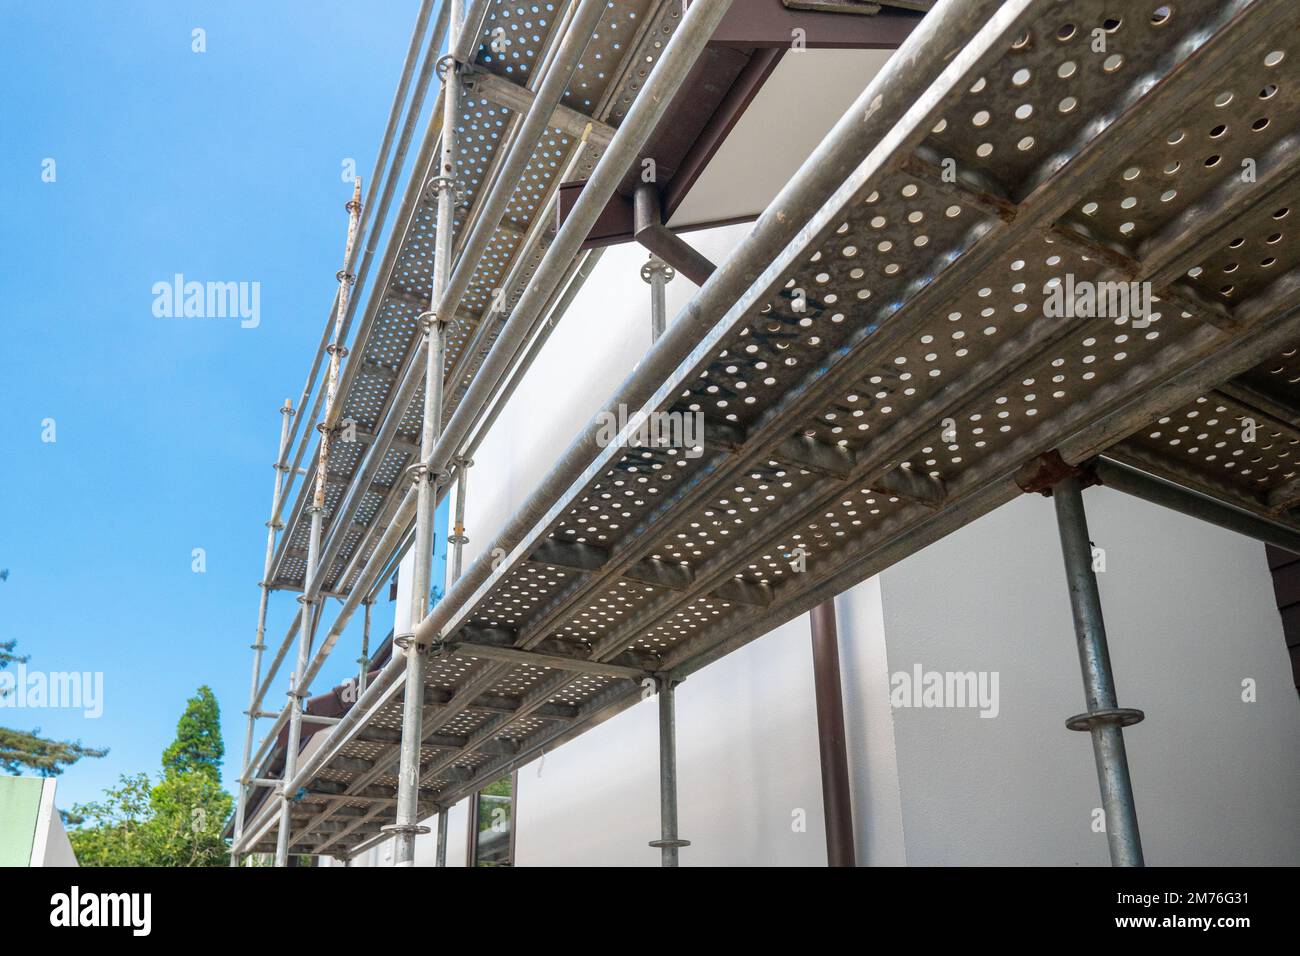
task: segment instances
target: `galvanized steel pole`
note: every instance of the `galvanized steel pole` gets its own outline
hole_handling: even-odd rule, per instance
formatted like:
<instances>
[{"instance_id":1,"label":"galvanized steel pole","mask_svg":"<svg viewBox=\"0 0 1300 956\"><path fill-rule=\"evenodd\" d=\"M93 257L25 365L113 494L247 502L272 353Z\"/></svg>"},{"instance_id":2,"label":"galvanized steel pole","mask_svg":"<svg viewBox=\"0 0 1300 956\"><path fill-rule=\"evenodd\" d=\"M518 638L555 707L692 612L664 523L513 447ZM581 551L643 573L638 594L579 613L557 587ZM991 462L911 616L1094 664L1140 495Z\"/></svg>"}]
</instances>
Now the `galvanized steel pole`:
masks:
<instances>
[{"instance_id":1,"label":"galvanized steel pole","mask_svg":"<svg viewBox=\"0 0 1300 956\"><path fill-rule=\"evenodd\" d=\"M353 198L345 205L349 219L343 266L336 275L339 285L333 338L328 347L330 359L327 375L324 420L317 426L321 434L312 505L307 564L304 576L304 593L299 599L303 605L299 620L297 665L290 678L289 701L289 731L282 777L280 822L277 834L276 867L287 866L294 795L290 791L301 739L302 701L307 695L305 679L314 632L319 620L320 589L318 585L320 549L326 500L325 496L332 432L329 426L338 392L339 366L347 352L340 340L355 275L348 272L358 232L361 212L361 180L359 176L354 182Z\"/></svg>"},{"instance_id":2,"label":"galvanized steel pole","mask_svg":"<svg viewBox=\"0 0 1300 956\"><path fill-rule=\"evenodd\" d=\"M360 654L357 662L359 666L358 683L358 696L365 691L368 679L369 657L369 648L372 608L374 601L373 597L368 597L363 600L364 611L362 645Z\"/></svg>"},{"instance_id":3,"label":"galvanized steel pole","mask_svg":"<svg viewBox=\"0 0 1300 956\"><path fill-rule=\"evenodd\" d=\"M676 868L679 864L679 848L690 843L678 839L675 727L675 688L670 678L660 681L658 697L659 721L660 762L661 839L650 844L661 848L661 866ZM641 278L651 286L651 323L652 343L658 340L666 328L666 284L675 276L675 272L659 258L653 255L641 269Z\"/></svg>"},{"instance_id":4,"label":"galvanized steel pole","mask_svg":"<svg viewBox=\"0 0 1300 956\"><path fill-rule=\"evenodd\" d=\"M464 530L466 483L467 471L473 464L472 460L464 457L457 459L456 505L453 534L447 538L453 549L451 575L453 581L461 575L463 564L463 547L469 540ZM435 866L446 867L449 809L445 807L440 809L438 816Z\"/></svg>"},{"instance_id":5,"label":"galvanized steel pole","mask_svg":"<svg viewBox=\"0 0 1300 956\"><path fill-rule=\"evenodd\" d=\"M455 315L437 312L451 272L456 198L457 150L456 126L459 121L461 66L451 55L439 63L444 70L442 140L438 174L430 184L438 193L433 277L430 310L419 317L425 329L425 379L420 461L410 469L417 492L410 620L414 625L429 612L436 506L435 483L440 477L425 465L441 433L446 327ZM394 644L404 649L406 656L402 728L395 823L383 829L395 834L394 865L400 867L414 866L416 836L430 829L419 824L418 804L424 699L424 673L427 644L421 645L410 632L395 637ZM456 50L463 25L459 0L448 0L452 5L448 35L448 49Z\"/></svg>"},{"instance_id":6,"label":"galvanized steel pole","mask_svg":"<svg viewBox=\"0 0 1300 956\"><path fill-rule=\"evenodd\" d=\"M450 55L460 63L471 64L477 51L479 34L492 0L469 0L469 4L462 16L455 39L449 43Z\"/></svg>"},{"instance_id":7,"label":"galvanized steel pole","mask_svg":"<svg viewBox=\"0 0 1300 956\"><path fill-rule=\"evenodd\" d=\"M249 706L247 710L247 726L232 842L231 866L239 866L240 854L234 850L242 835L247 802L250 787L248 781L259 703L258 696L263 652L266 648L264 637L269 598L271 569L277 532L284 526L276 518L283 489L285 473L289 468L283 461L290 438L290 420L295 413L292 400L287 397L280 411L282 417L280 441L276 462L271 518L267 522L267 538L258 614L255 643L250 647L254 652Z\"/></svg>"},{"instance_id":8,"label":"galvanized steel pole","mask_svg":"<svg viewBox=\"0 0 1300 956\"><path fill-rule=\"evenodd\" d=\"M291 790L291 782L295 772L297 753L301 742L302 700L305 695L298 687L299 678L304 674L310 649L311 633L318 616L312 602L304 596L299 596L298 601L302 603L301 613L304 620L299 632L297 666L290 676L288 693L289 729L280 789L280 810L275 859L275 867L287 867L289 859L288 855L294 794ZM312 575L319 556L319 534L322 509L313 506L307 570L308 576Z\"/></svg>"},{"instance_id":9,"label":"galvanized steel pole","mask_svg":"<svg viewBox=\"0 0 1300 956\"><path fill-rule=\"evenodd\" d=\"M1300 553L1300 534L1290 528L1215 500L1118 462L1102 459L1089 466L1102 485L1192 517L1294 553Z\"/></svg>"},{"instance_id":10,"label":"galvanized steel pole","mask_svg":"<svg viewBox=\"0 0 1300 956\"><path fill-rule=\"evenodd\" d=\"M651 321L652 343L658 340L666 328L666 284L675 278L676 272L658 256L652 255L640 270L641 278L651 286Z\"/></svg>"},{"instance_id":11,"label":"galvanized steel pole","mask_svg":"<svg viewBox=\"0 0 1300 956\"><path fill-rule=\"evenodd\" d=\"M468 469L473 465L473 460L464 457L456 459L457 471L455 518L453 534L447 538L453 549L452 556L451 578L453 581L461 575L463 564L463 547L469 540L464 530L466 483ZM446 867L449 808L442 807L438 814L435 865L439 867Z\"/></svg>"},{"instance_id":12,"label":"galvanized steel pole","mask_svg":"<svg viewBox=\"0 0 1300 956\"><path fill-rule=\"evenodd\" d=\"M661 839L650 844L661 849L661 866L676 868L679 864L679 848L690 844L678 838L675 729L675 688L671 679L665 678L659 681L658 698L659 721L660 762ZM641 278L651 286L651 323L652 343L658 340L666 328L666 284L675 276L675 272L659 258L653 255L641 269Z\"/></svg>"},{"instance_id":13,"label":"galvanized steel pole","mask_svg":"<svg viewBox=\"0 0 1300 956\"><path fill-rule=\"evenodd\" d=\"M1143 712L1119 707L1111 667L1082 494L1082 481L1074 475L1058 483L1052 490L1066 572L1088 712L1069 718L1067 728L1091 733L1112 866L1144 866L1144 862L1122 728L1143 720Z\"/></svg>"},{"instance_id":14,"label":"galvanized steel pole","mask_svg":"<svg viewBox=\"0 0 1300 956\"><path fill-rule=\"evenodd\" d=\"M675 732L675 684L670 678L660 678L658 684L660 767L661 839L650 842L649 846L661 848L661 866L666 867L677 867L679 863L678 849L690 845L690 841L678 839L677 782Z\"/></svg>"},{"instance_id":15,"label":"galvanized steel pole","mask_svg":"<svg viewBox=\"0 0 1300 956\"><path fill-rule=\"evenodd\" d=\"M451 578L453 582L461 576L463 565L463 547L469 540L464 527L467 472L473 464L472 459L462 457L456 459L457 469L455 517L453 532L447 540L453 547L452 556Z\"/></svg>"},{"instance_id":16,"label":"galvanized steel pole","mask_svg":"<svg viewBox=\"0 0 1300 956\"><path fill-rule=\"evenodd\" d=\"M394 644L405 651L404 697L397 794L396 822L383 829L395 834L394 867L414 867L415 837L430 830L418 823L418 800L424 700L424 668L427 645L420 645L408 631L394 638ZM419 621L428 611L433 543L434 497L432 484L436 479L422 462L410 469L417 488L417 509L411 597L411 621ZM443 370L442 323L429 312L423 318L427 327L427 347L423 448L432 447L432 431L440 422ZM439 224L451 222L441 216L441 195ZM441 228L437 238L439 246L443 241Z\"/></svg>"}]
</instances>

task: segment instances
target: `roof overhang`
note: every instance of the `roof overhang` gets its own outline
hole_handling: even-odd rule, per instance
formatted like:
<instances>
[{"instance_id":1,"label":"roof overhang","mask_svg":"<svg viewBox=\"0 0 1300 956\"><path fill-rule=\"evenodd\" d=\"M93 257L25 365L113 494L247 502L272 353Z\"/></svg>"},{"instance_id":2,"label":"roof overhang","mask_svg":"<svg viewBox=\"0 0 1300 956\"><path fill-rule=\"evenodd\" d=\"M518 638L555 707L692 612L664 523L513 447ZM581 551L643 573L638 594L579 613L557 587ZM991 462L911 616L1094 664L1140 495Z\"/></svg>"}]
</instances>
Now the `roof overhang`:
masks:
<instances>
[{"instance_id":1,"label":"roof overhang","mask_svg":"<svg viewBox=\"0 0 1300 956\"><path fill-rule=\"evenodd\" d=\"M920 12L887 8L871 14L866 3L841 4L853 12L791 8L804 0L747 0L733 4L687 81L589 235L585 249L634 240L635 226L633 195L645 176L653 176L664 219L675 232L753 220L790 176L920 20ZM582 193L583 181L561 186L557 217L561 225ZM748 155L744 180L736 180L729 156ZM732 169L731 175L709 174L710 167ZM781 83L766 82L779 73ZM728 162L712 164L720 156Z\"/></svg>"}]
</instances>

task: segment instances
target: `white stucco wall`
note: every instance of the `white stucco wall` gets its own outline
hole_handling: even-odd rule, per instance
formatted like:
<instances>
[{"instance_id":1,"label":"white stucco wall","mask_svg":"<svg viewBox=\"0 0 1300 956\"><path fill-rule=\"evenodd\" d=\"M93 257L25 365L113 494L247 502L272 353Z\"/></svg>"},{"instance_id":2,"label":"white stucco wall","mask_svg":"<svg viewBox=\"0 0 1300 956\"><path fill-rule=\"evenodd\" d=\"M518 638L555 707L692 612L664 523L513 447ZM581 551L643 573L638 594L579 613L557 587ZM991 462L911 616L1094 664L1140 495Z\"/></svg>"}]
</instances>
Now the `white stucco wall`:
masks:
<instances>
[{"instance_id":1,"label":"white stucco wall","mask_svg":"<svg viewBox=\"0 0 1300 956\"><path fill-rule=\"evenodd\" d=\"M816 725L808 720L813 688L809 635L805 621L786 625L689 678L678 687L676 697L678 759L679 833L693 844L680 852L682 865L826 865ZM657 700L650 697L548 755L538 774L538 761L520 771L517 852L518 865L659 865L660 854L647 843L659 837Z\"/></svg>"},{"instance_id":2,"label":"white stucco wall","mask_svg":"<svg viewBox=\"0 0 1300 956\"><path fill-rule=\"evenodd\" d=\"M1090 488L1084 493L1092 541L1106 552L1106 571L1098 576L1120 706L1144 709L1148 719L1125 733L1142 838L1149 865L1300 864L1300 716L1262 544L1108 490ZM984 720L971 710L898 708L893 715L909 864L1107 864L1106 836L1091 831L1092 810L1101 805L1088 735L1065 730L1063 720L1085 708L1052 503L1046 498L1025 496L881 574L890 670L998 670L1000 716ZM1258 702L1242 702L1242 679L1257 681Z\"/></svg>"},{"instance_id":3,"label":"white stucco wall","mask_svg":"<svg viewBox=\"0 0 1300 956\"><path fill-rule=\"evenodd\" d=\"M856 842L855 855L858 866L899 866L907 863L893 721L889 700L888 664L880 582L877 576L840 595L835 601L841 663L841 681ZM803 719L815 723L815 711ZM814 701L806 700L805 706L811 710ZM800 624L807 628L807 618L800 618Z\"/></svg>"}]
</instances>

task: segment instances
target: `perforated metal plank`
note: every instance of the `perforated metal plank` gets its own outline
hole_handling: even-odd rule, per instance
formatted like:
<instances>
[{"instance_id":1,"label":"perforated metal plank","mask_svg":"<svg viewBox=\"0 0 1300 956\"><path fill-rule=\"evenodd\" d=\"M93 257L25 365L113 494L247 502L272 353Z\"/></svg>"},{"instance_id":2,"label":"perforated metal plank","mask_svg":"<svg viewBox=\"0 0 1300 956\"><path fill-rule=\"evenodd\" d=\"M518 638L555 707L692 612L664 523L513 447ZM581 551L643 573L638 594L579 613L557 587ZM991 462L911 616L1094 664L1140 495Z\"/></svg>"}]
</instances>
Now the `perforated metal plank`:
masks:
<instances>
[{"instance_id":1,"label":"perforated metal plank","mask_svg":"<svg viewBox=\"0 0 1300 956\"><path fill-rule=\"evenodd\" d=\"M670 1L656 3L643 1L635 4L613 4L578 65L576 86L566 92L562 104L617 128L682 17L681 5ZM473 350L449 378L452 400L445 407L446 419L459 403L505 321L540 262L553 232L552 222L529 218L534 235L526 250L515 257L501 287L506 291ZM533 189L528 197L537 209L547 209L557 196L560 181L586 180L604 152L597 142L588 141L574 146L562 178L549 177L544 189ZM480 44L479 64L499 75L511 76L507 68L516 65L513 48L508 48L510 61L491 52L491 37L498 24L486 23Z\"/></svg>"},{"instance_id":2,"label":"perforated metal plank","mask_svg":"<svg viewBox=\"0 0 1300 956\"><path fill-rule=\"evenodd\" d=\"M477 336L482 315L494 319L507 315L540 261L551 227L543 214L563 175L587 176L602 152L599 147L552 128L542 137L524 175L512 186L513 196L504 219L471 279L459 321L451 324L446 337L447 389L443 415L453 414L499 328L499 321ZM436 228L436 193L429 191L399 233L403 243L395 267L379 295L377 319L346 365L339 399L343 418L374 434L392 406L400 374L420 346L418 316L427 306L431 288ZM681 16L679 6L659 0L619 0L610 4L562 101L567 107L618 122ZM524 84L555 36L558 4L501 0L492 7L485 22L478 55L479 67ZM458 234L464 218L478 201L507 127L517 113L470 93L462 98L458 142ZM276 587L303 588L309 520L306 506L314 493L314 479L301 485L275 560L272 581ZM358 527L349 531L324 575L326 588L346 595L360 570L351 560L373 524L361 513L349 517ZM358 478L364 455L334 454L329 469L341 485L326 492L325 525L327 538L334 533L334 516L350 483ZM392 475L415 463L412 454L383 459L381 474L367 477L367 486L381 489L385 498L404 492ZM409 401L396 437L403 444L418 445L424 392L421 385ZM472 355L466 353L472 341L479 346ZM340 579L350 565L355 572Z\"/></svg>"},{"instance_id":3,"label":"perforated metal plank","mask_svg":"<svg viewBox=\"0 0 1300 956\"><path fill-rule=\"evenodd\" d=\"M553 203L561 181L588 178L604 151L596 140L563 138L538 151L531 168L540 170L521 186L507 216L512 234L506 240L518 243L513 255L499 261L494 283L477 282L485 310L483 327L475 329L464 354L448 376L448 398L444 403L444 421L450 419L543 256L553 234L552 217L538 215ZM562 105L615 125L621 120L681 19L682 8L667 0L611 4L576 69L574 86L563 96ZM518 48L508 45L506 55L494 55L491 40L500 24L490 17L483 28L478 63L507 78L520 68ZM500 10L509 30L529 29L524 16L525 6Z\"/></svg>"},{"instance_id":4,"label":"perforated metal plank","mask_svg":"<svg viewBox=\"0 0 1300 956\"><path fill-rule=\"evenodd\" d=\"M1300 404L1287 393L1295 391L1288 365L1297 348L1291 347L1241 376L1151 422L1124 441L1107 450L1107 456L1288 527L1300 530L1300 516L1295 513L1300 497ZM1254 382L1270 390L1272 397L1254 390Z\"/></svg>"},{"instance_id":5,"label":"perforated metal plank","mask_svg":"<svg viewBox=\"0 0 1300 956\"><path fill-rule=\"evenodd\" d=\"M604 661L633 646L659 655L663 670L683 675L1019 493L1011 479L1025 462L1086 435L1133 432L1132 407L1170 398L1167 415L1181 404L1170 384L1222 368L1224 380L1245 370L1232 364L1267 337L1296 332L1292 270L1279 259L1276 277L1210 306L1171 287L1204 274L1202 241L1256 221L1295 170L1282 164L1260 189L1228 172L1162 219L1150 211L1132 245L1077 230L1101 183L1123 181L1136 156L1165 165L1161 142L1225 84L1266 87L1291 53L1296 11L1264 3L1188 3L1115 16L1107 3L1031 3L1004 34L963 52L961 67L845 184L651 401L652 410L701 411L734 439L695 458L608 447L511 559L450 620L448 636L473 623L514 627L522 649L549 639L568 640ZM436 801L448 803L638 698L635 683L611 680L576 690L573 674L520 678L520 707L482 720L466 739L469 749L505 737L545 705L566 702L579 708L579 720L525 732L516 755L483 760L469 780L437 784ZM1123 272L1160 277L1156 313L1139 329L1125 316L1064 320L1043 313L1052 280L1097 281ZM487 662L424 722L429 734L464 711L456 707L511 676L511 668ZM1021 98L1031 106L1019 137L985 135L980 110ZM548 541L600 548L604 563L578 568L529 558ZM690 572L671 586L634 581L627 571L655 558ZM1131 54L1109 69L1070 43L1095 29L1110 37L1110 51ZM715 592L736 580L768 588L770 603L726 599ZM427 785L457 762L435 755L422 774ZM959 154L957 183L930 172ZM807 571L793 573L788 561L795 546L807 550ZM1000 162L1005 149L1033 155ZM1068 77L1059 73L1065 58L1077 64Z\"/></svg>"}]
</instances>

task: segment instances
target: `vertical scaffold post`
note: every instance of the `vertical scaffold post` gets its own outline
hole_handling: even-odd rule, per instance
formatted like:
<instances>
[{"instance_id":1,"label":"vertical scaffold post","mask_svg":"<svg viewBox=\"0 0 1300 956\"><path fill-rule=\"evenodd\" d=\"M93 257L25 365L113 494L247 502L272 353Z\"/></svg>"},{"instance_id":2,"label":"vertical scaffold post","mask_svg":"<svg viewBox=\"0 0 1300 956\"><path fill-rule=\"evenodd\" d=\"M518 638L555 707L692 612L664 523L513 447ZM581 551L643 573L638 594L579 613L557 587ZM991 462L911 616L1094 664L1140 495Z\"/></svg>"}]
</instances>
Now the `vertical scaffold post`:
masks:
<instances>
[{"instance_id":1,"label":"vertical scaffold post","mask_svg":"<svg viewBox=\"0 0 1300 956\"><path fill-rule=\"evenodd\" d=\"M649 846L661 849L661 866L666 867L677 867L679 863L679 849L690 845L690 841L679 839L678 832L677 781L675 734L675 682L666 676L658 678L658 694L660 769L661 839L650 842Z\"/></svg>"},{"instance_id":2,"label":"vertical scaffold post","mask_svg":"<svg viewBox=\"0 0 1300 956\"><path fill-rule=\"evenodd\" d=\"M465 513L465 500L468 469L474 465L472 458L458 457L456 461L457 478L456 483L456 502L453 532L447 539L452 546L451 582L454 583L461 575L463 568L463 548L469 541L464 528Z\"/></svg>"},{"instance_id":3,"label":"vertical scaffold post","mask_svg":"<svg viewBox=\"0 0 1300 956\"><path fill-rule=\"evenodd\" d=\"M424 677L427 648L416 642L413 629L429 612L436 503L435 484L442 476L430 474L426 462L431 458L441 432L444 382L445 329L452 316L429 311L419 317L425 331L425 392L419 463L409 469L417 490L417 500L410 617L412 632L397 636L394 641L406 654L402 725L395 823L382 828L395 835L394 867L414 867L416 836L431 831L419 823L419 785L424 703ZM453 55L440 59L438 66L442 79L444 109L438 172L429 184L437 193L435 249L430 308L436 310L443 297L451 271L456 203L457 143L455 133L459 121L461 70ZM460 0L447 0L451 5L448 30L448 50L456 50L463 24Z\"/></svg>"},{"instance_id":4,"label":"vertical scaffold post","mask_svg":"<svg viewBox=\"0 0 1300 956\"><path fill-rule=\"evenodd\" d=\"M424 678L427 647L416 642L412 631L394 637L394 642L406 655L396 815L395 823L382 828L395 835L394 867L414 867L416 835L430 832L428 827L419 824L418 802L424 703ZM428 614L431 585L435 479L422 461L409 469L417 490L416 530L413 561L410 620L412 625ZM430 312L421 316L426 328L426 371L424 425L421 449L422 459L430 453L437 436L430 437L441 420L441 394L443 383L443 324Z\"/></svg>"},{"instance_id":5,"label":"vertical scaffold post","mask_svg":"<svg viewBox=\"0 0 1300 956\"><path fill-rule=\"evenodd\" d=\"M649 844L661 850L661 866L676 868L679 864L679 849L690 844L678 838L675 729L675 684L669 677L662 677L658 681L659 738L660 750L661 839ZM652 342L657 341L666 329L666 284L675 277L675 271L659 258L652 255L640 270L641 278L651 286L651 324Z\"/></svg>"},{"instance_id":6,"label":"vertical scaffold post","mask_svg":"<svg viewBox=\"0 0 1300 956\"><path fill-rule=\"evenodd\" d=\"M334 431L333 421L338 389L340 364L347 352L341 341L352 286L357 277L348 271L352 262L362 207L361 197L362 183L359 176L354 181L354 197L345 205L349 219L343 266L335 275L339 284L334 328L327 351L330 355L325 390L324 418L317 426L320 439L312 503L307 510L310 515L308 554L304 578L304 592L298 599L303 605L299 624L296 666L291 676L288 696L289 728L280 795L281 803L275 865L282 868L288 865L292 810L297 795L288 792L288 784L294 777L301 738L302 702L307 696L307 688L301 684L307 671L312 644L320 616L321 569L319 560L326 500L329 457Z\"/></svg>"},{"instance_id":7,"label":"vertical scaffold post","mask_svg":"<svg viewBox=\"0 0 1300 956\"><path fill-rule=\"evenodd\" d=\"M367 597L362 601L364 610L362 644L360 654L357 660L359 668L357 692L358 697L364 693L368 684L369 650L373 597Z\"/></svg>"},{"instance_id":8,"label":"vertical scaffold post","mask_svg":"<svg viewBox=\"0 0 1300 956\"><path fill-rule=\"evenodd\" d=\"M1144 866L1144 862L1122 728L1140 722L1144 716L1143 711L1118 707L1093 559L1082 496L1083 481L1075 474L1057 483L1052 490L1066 573L1088 711L1070 718L1065 724L1070 730L1087 731L1091 735L1102 800L1110 856L1113 866Z\"/></svg>"},{"instance_id":9,"label":"vertical scaffold post","mask_svg":"<svg viewBox=\"0 0 1300 956\"><path fill-rule=\"evenodd\" d=\"M675 278L676 271L657 256L652 255L641 269L641 278L651 286L651 322L652 342L657 341L666 329L666 285Z\"/></svg>"},{"instance_id":10,"label":"vertical scaffold post","mask_svg":"<svg viewBox=\"0 0 1300 956\"><path fill-rule=\"evenodd\" d=\"M260 683L263 652L266 648L264 639L270 589L270 578L277 535L283 524L277 517L286 474L290 468L285 462L289 438L290 420L295 413L291 398L286 398L280 409L282 417L279 447L275 465L275 475L271 517L266 524L268 530L257 622L255 643L250 647L253 651L252 683L250 693L243 758L233 834L232 847L238 845L243 833L245 815L250 787L248 781L257 718L256 707L258 688ZM240 862L240 854L232 851L230 864L237 867Z\"/></svg>"},{"instance_id":11,"label":"vertical scaffold post","mask_svg":"<svg viewBox=\"0 0 1300 956\"><path fill-rule=\"evenodd\" d=\"M472 459L460 456L456 461L456 501L453 533L449 536L448 541L452 546L451 583L459 578L463 569L463 547L469 540L464 529L467 470L474 465ZM446 867L449 807L440 807L438 815L435 862L436 867Z\"/></svg>"}]
</instances>

